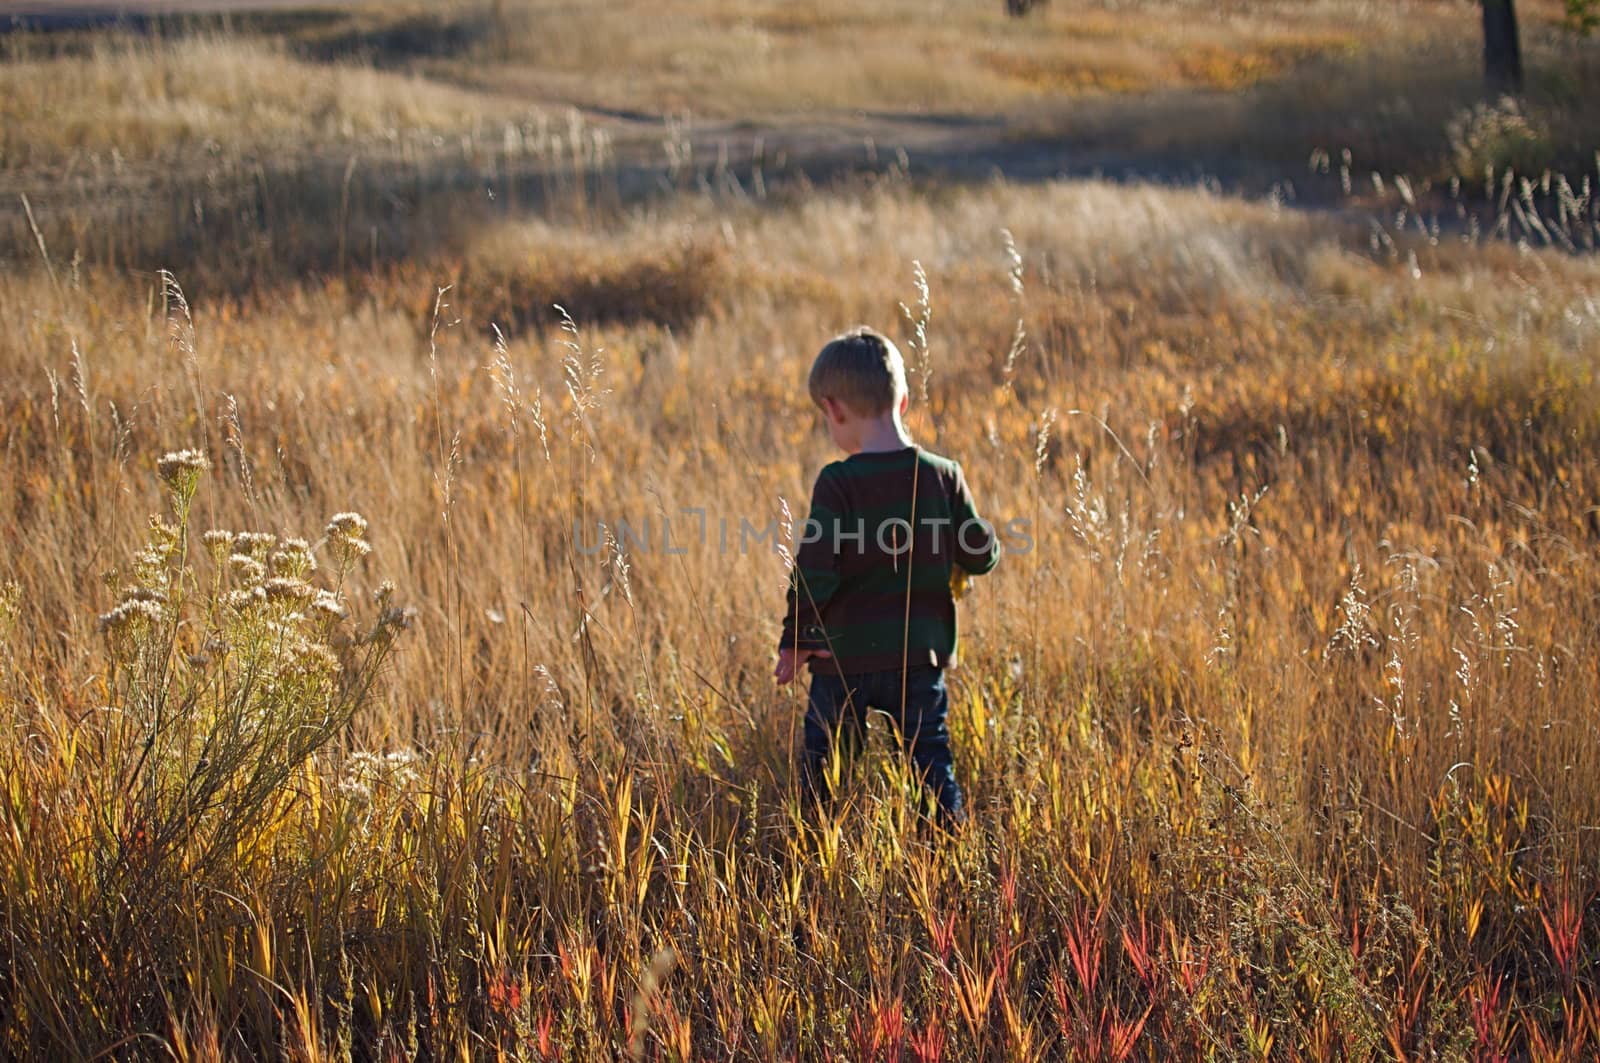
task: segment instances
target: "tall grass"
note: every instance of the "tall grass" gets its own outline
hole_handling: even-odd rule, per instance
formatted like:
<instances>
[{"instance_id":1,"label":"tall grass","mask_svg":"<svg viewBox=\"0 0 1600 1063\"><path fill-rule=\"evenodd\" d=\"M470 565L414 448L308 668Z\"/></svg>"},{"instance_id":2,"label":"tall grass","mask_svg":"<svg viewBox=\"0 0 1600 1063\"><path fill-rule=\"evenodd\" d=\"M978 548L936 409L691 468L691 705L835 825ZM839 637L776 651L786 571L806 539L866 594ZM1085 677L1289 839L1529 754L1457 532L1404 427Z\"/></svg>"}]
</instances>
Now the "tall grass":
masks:
<instances>
[{"instance_id":1,"label":"tall grass","mask_svg":"<svg viewBox=\"0 0 1600 1063\"><path fill-rule=\"evenodd\" d=\"M4 760L1 1024L7 1053L334 1057L1013 1059L1456 1057L1582 1058L1599 1034L1595 976L1597 488L1595 263L1585 258L1443 240L1414 259L1370 253L1366 231L1196 192L1071 183L920 193L892 183L762 209L687 202L605 230L540 224L496 234L460 291L436 294L444 262L402 266L363 289L307 283L270 305L212 298L193 310L113 275L17 276L0 287L3 523L10 531ZM922 320L913 261L926 283L928 392L910 421L918 440L961 459L988 515L1025 520L1028 538L965 602L963 666L953 674L952 733L976 823L953 841L920 826L914 792L878 728L837 816L806 826L791 784L799 697L768 682L785 570L776 550L738 535L797 509L826 448L797 383L818 341L854 321ZM370 518L372 551L332 577L350 612L388 575L417 614L398 642L322 637L310 613L295 629L352 661L269 704L274 727L309 725L309 750L239 726L246 753L199 816L188 785L209 720L240 712L186 660L214 626L247 623L214 594L261 565L176 553L187 528L306 529L349 507ZM566 257L595 262L593 306L653 270L710 271L695 300L655 313L527 316L495 337L508 302L471 292L471 281ZM117 801L154 717L189 691L206 708L172 712L156 814ZM142 522L164 496L151 456L180 440L210 456L162 524ZM95 589L97 574L154 550L181 603ZM95 621L125 600L156 612L134 640L107 644Z\"/></svg>"}]
</instances>

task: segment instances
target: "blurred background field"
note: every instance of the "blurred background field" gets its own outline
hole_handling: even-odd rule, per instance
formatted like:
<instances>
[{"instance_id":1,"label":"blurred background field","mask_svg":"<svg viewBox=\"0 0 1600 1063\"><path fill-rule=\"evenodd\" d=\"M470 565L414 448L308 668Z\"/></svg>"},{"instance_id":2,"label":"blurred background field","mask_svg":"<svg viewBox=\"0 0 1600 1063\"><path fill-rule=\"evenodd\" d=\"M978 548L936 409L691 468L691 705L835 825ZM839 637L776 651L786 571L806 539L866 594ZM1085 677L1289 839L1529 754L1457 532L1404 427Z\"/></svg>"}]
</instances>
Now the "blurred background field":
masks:
<instances>
[{"instance_id":1,"label":"blurred background field","mask_svg":"<svg viewBox=\"0 0 1600 1063\"><path fill-rule=\"evenodd\" d=\"M397 4L134 18L75 30L8 32L0 81L0 255L25 261L37 244L18 197L26 193L46 243L81 253L85 262L153 270L152 263L193 262L191 288L231 290L460 249L467 230L533 209L567 216L706 184L761 196L773 184L884 169L903 150L914 174L933 180L1107 175L1189 184L1207 176L1254 195L1282 188L1317 203L1374 195L1370 174L1403 175L1425 196L1460 177L1479 190L1488 167L1580 177L1595 170L1594 43L1568 29L1562 3L1522 4L1528 88L1514 105L1483 100L1477 10L1457 0L1373 4L1336 0L1265 0L1217 6L1177 0L1049 4L1018 20L987 0L798 5L770 2L576 5L506 1L409 7ZM1310 180L1313 156L1335 161L1322 181ZM1333 180L1342 165L1354 183Z\"/></svg>"},{"instance_id":2,"label":"blurred background field","mask_svg":"<svg viewBox=\"0 0 1600 1063\"><path fill-rule=\"evenodd\" d=\"M1599 44L1564 28L1562 4L1522 5L1529 87L1517 102L1483 99L1473 4L1351 1L1054 3L1015 21L991 3L505 3L168 16L0 38L0 521L13 545L0 562L0 700L11 735L0 747L0 1052L76 1058L985 1059L1588 1058L1600 1037L1599 794L1600 299L1593 94ZM890 331L912 363L912 433L961 461L989 516L1026 522L1031 539L966 599L952 727L976 822L953 840L921 827L886 734L878 734L837 820L803 826L790 787L802 695L768 679L787 570L781 552L738 533L799 517L828 446L800 383L818 345L859 321ZM308 573L298 545L201 535L215 529L307 537L321 570Z\"/></svg>"}]
</instances>

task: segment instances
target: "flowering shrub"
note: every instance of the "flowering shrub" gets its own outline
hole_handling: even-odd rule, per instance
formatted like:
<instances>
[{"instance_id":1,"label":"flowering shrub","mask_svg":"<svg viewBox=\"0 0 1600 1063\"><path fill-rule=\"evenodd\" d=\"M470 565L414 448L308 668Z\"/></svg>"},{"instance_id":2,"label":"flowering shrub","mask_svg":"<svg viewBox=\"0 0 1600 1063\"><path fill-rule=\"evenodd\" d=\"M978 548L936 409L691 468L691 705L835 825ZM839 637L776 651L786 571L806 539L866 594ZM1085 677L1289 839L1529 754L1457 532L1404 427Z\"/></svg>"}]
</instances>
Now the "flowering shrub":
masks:
<instances>
[{"instance_id":1,"label":"flowering shrub","mask_svg":"<svg viewBox=\"0 0 1600 1063\"><path fill-rule=\"evenodd\" d=\"M378 616L364 632L352 629L344 586L354 566L370 552L366 521L356 513L340 513L330 520L319 545L332 562L331 587L316 586L317 554L308 541L260 532L207 531L200 537L213 562L211 578L203 582L190 551L189 511L201 477L210 465L204 454L187 450L166 455L157 465L173 506L173 523L154 516L143 551L135 557L118 605L99 619L111 652L112 700L108 708L118 803L102 853L124 872L138 872L164 859L179 859L191 875L231 856L262 827L278 793L313 754L340 733L369 695L375 676L410 614L393 604L394 586L385 582L374 595ZM136 861L127 840L141 838Z\"/></svg>"},{"instance_id":2,"label":"flowering shrub","mask_svg":"<svg viewBox=\"0 0 1600 1063\"><path fill-rule=\"evenodd\" d=\"M51 835L64 846L63 879L40 893L37 910L13 914L15 932L57 942L64 956L93 957L79 987L130 988L140 984L126 966L136 954L144 965L184 943L160 938L156 950L132 948L178 911L215 912L220 898L238 898L247 869L276 854L274 828L313 756L340 735L371 697L375 681L412 613L394 604L394 585L384 582L374 595L375 617L358 627L351 615L347 586L356 565L370 552L366 520L351 512L334 516L318 544L268 533L209 530L198 536L205 552L195 552L190 519L193 499L210 463L204 453L188 450L167 454L157 464L172 512L151 518L144 544L124 570L108 575L118 603L98 618L107 653L106 699L86 730L96 754L64 779L61 809L87 810L88 838ZM120 1002L128 1015L159 1004L131 993ZM327 578L319 581L318 553L329 560Z\"/></svg>"}]
</instances>

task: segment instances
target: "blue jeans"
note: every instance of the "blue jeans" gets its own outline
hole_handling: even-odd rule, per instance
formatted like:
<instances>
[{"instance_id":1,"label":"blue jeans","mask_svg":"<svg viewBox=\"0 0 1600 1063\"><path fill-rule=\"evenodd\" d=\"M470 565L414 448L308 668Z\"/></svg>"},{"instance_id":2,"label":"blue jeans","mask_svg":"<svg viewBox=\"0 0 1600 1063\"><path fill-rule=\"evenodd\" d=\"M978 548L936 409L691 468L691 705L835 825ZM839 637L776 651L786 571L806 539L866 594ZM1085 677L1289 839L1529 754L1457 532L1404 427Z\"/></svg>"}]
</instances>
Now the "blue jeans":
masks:
<instances>
[{"instance_id":1,"label":"blue jeans","mask_svg":"<svg viewBox=\"0 0 1600 1063\"><path fill-rule=\"evenodd\" d=\"M882 710L893 720L902 743L923 783L937 800L940 822L948 828L965 821L964 795L954 776L947 723L948 698L943 670L926 664L902 669L847 675L818 671L813 674L804 726L803 784L809 800L827 799L826 770L834 744L838 743L841 760L847 762L860 750L868 710Z\"/></svg>"}]
</instances>

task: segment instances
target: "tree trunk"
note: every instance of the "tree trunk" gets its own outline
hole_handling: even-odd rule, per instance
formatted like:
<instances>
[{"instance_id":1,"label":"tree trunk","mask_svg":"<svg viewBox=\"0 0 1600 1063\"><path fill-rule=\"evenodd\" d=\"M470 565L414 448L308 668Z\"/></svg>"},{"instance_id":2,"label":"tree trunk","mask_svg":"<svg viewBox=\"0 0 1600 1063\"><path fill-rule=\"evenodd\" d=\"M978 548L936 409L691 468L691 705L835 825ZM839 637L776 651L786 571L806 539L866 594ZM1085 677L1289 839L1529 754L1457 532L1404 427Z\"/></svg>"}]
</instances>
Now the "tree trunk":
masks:
<instances>
[{"instance_id":1,"label":"tree trunk","mask_svg":"<svg viewBox=\"0 0 1600 1063\"><path fill-rule=\"evenodd\" d=\"M1483 16L1485 78L1487 87L1492 94L1516 94L1522 92L1523 76L1514 0L1481 0Z\"/></svg>"}]
</instances>

